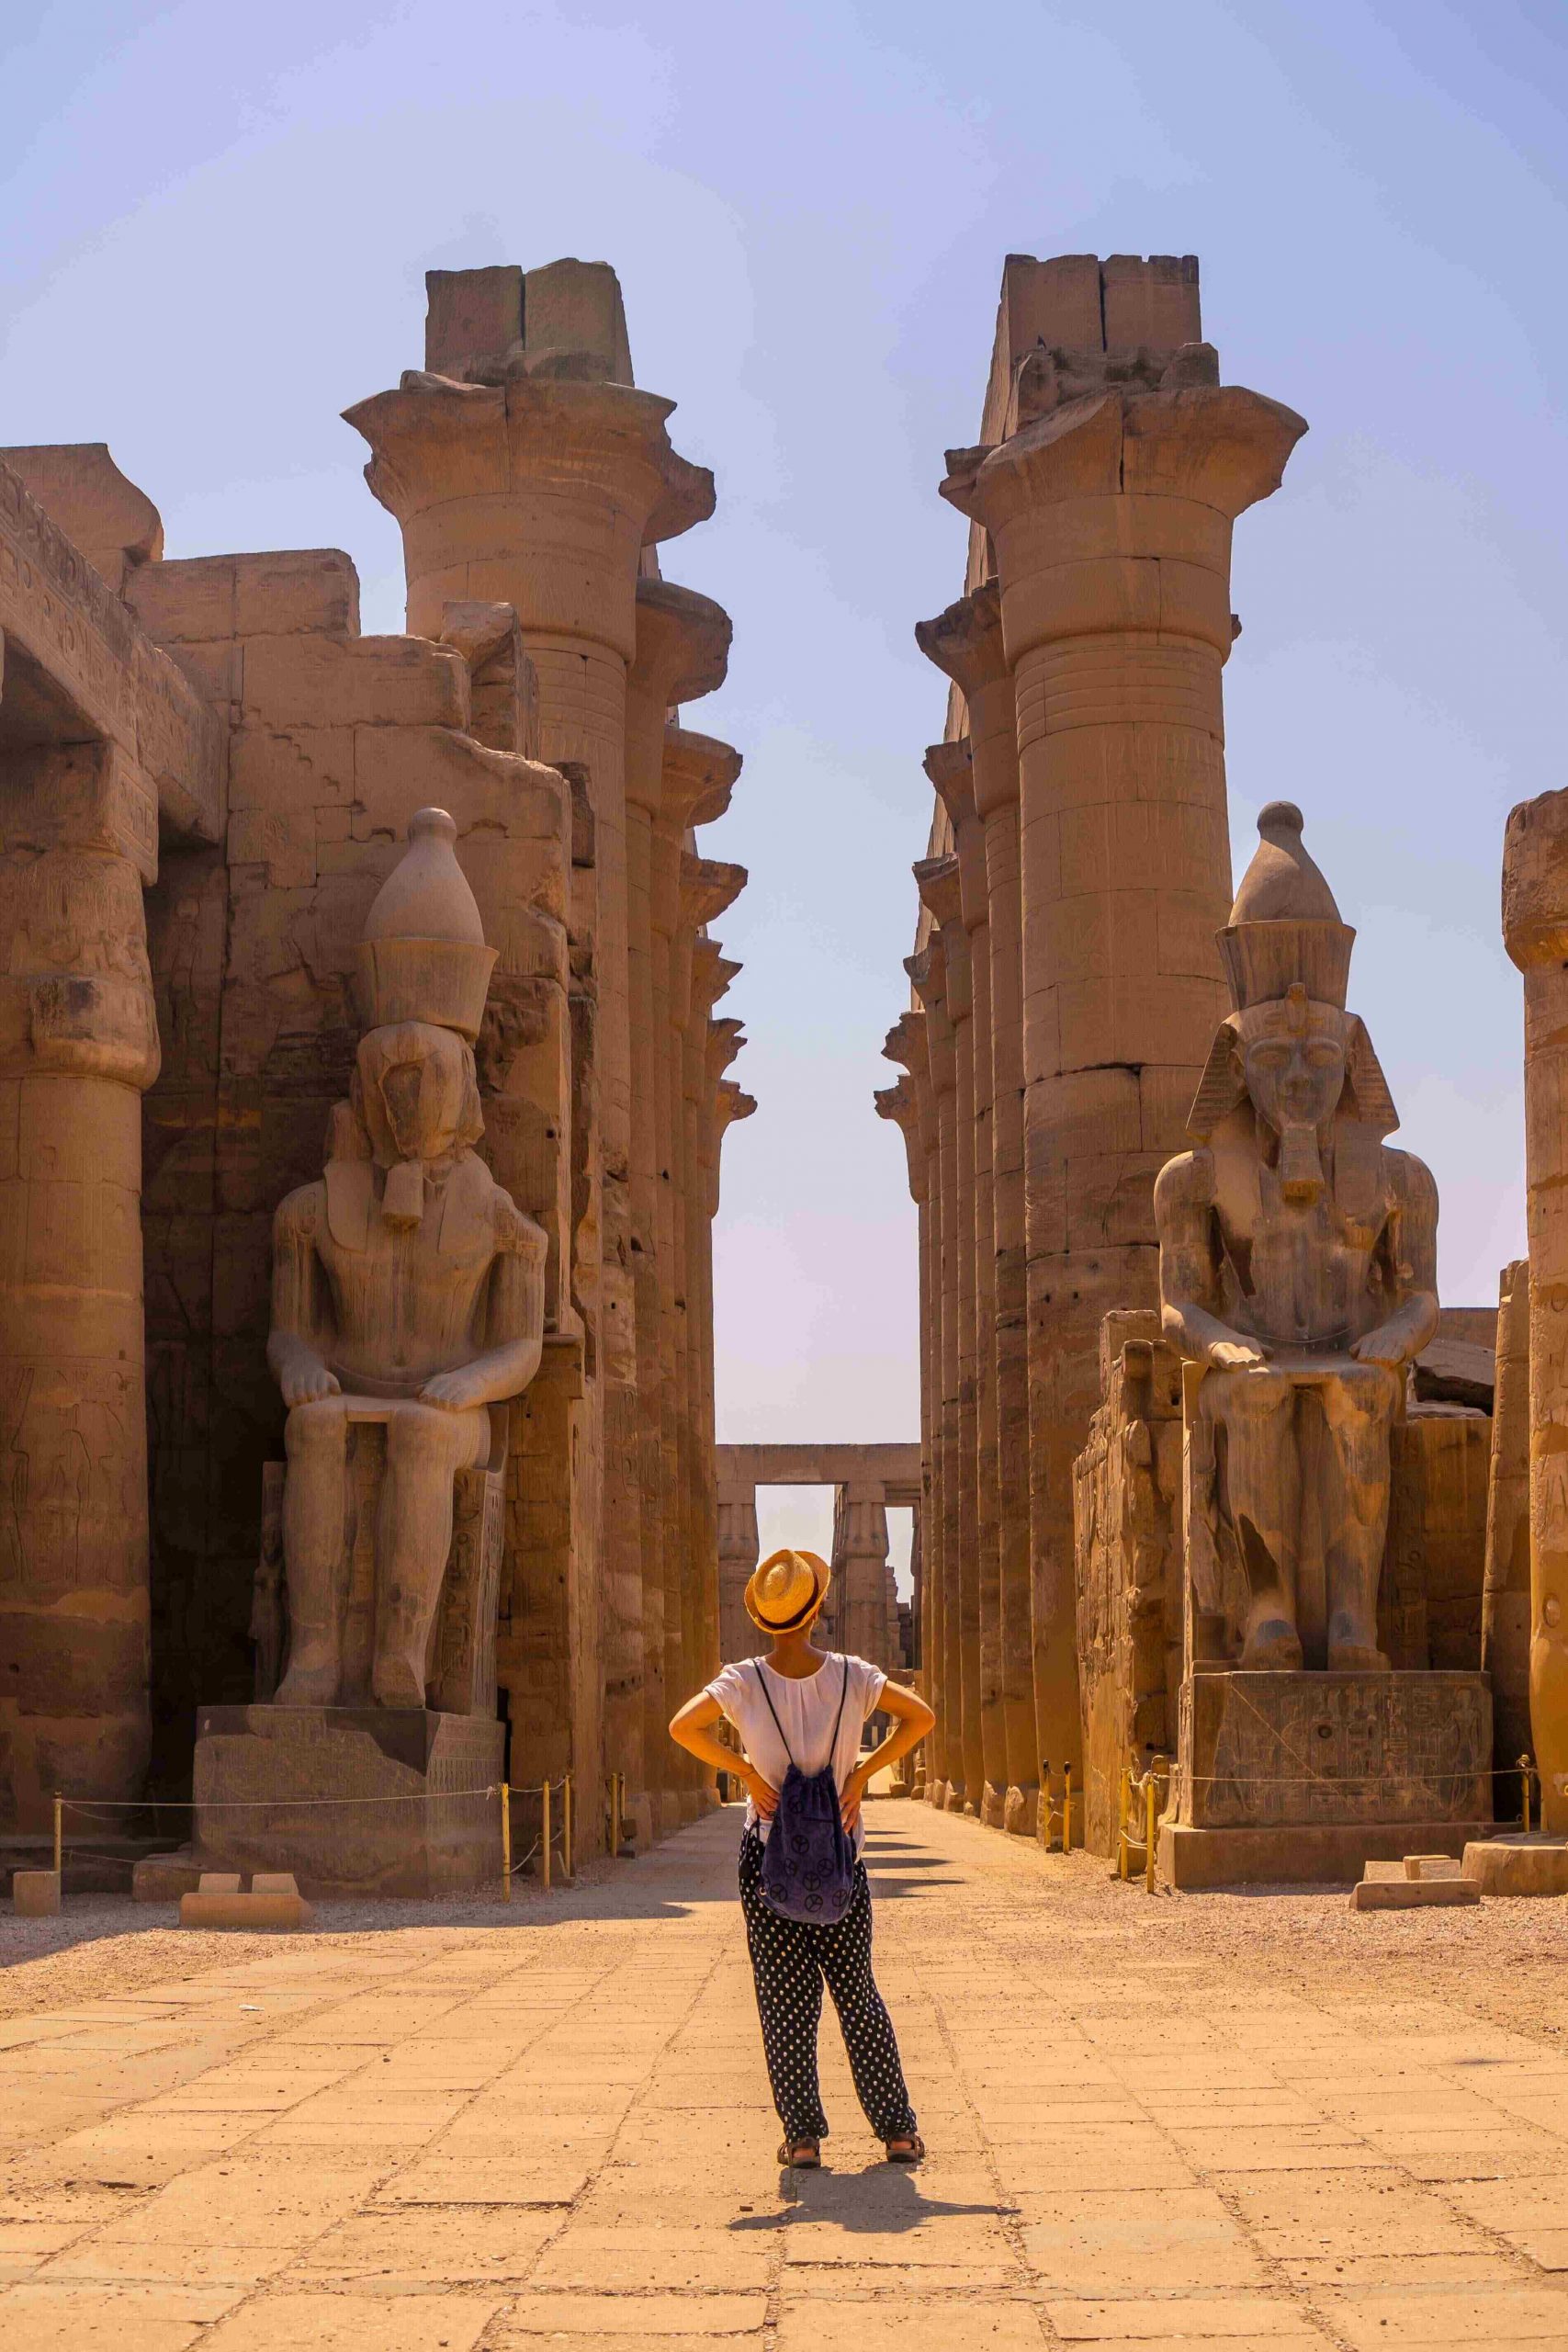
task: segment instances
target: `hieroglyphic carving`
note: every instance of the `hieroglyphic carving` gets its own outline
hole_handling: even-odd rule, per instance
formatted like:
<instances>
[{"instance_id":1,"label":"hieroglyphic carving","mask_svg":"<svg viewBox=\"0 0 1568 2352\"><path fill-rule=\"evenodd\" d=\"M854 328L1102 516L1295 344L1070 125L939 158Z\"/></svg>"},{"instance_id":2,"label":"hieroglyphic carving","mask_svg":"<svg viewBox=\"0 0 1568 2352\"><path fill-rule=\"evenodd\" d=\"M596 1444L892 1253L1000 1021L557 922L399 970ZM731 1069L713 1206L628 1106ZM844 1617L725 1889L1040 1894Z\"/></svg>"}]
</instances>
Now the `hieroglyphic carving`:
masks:
<instances>
[{"instance_id":1,"label":"hieroglyphic carving","mask_svg":"<svg viewBox=\"0 0 1568 2352\"><path fill-rule=\"evenodd\" d=\"M1267 1671L1191 1675L1182 1690L1180 1820L1198 1828L1490 1818L1491 1699L1481 1673L1376 1674Z\"/></svg>"}]
</instances>

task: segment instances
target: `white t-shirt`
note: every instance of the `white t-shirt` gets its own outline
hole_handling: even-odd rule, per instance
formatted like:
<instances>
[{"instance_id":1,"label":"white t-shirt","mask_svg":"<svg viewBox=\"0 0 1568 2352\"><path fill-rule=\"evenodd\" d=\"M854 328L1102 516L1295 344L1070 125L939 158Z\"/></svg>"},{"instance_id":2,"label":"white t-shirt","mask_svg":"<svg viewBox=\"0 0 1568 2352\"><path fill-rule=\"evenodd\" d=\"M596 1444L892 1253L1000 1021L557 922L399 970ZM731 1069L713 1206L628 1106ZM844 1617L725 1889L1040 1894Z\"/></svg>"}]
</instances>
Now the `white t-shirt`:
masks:
<instances>
[{"instance_id":1,"label":"white t-shirt","mask_svg":"<svg viewBox=\"0 0 1568 2352\"><path fill-rule=\"evenodd\" d=\"M705 1688L738 1731L747 1757L774 1789L780 1787L791 1759L808 1777L831 1762L840 1792L858 1758L862 1725L877 1706L887 1679L884 1670L864 1659L829 1652L818 1671L803 1679L784 1678L758 1657L727 1665ZM842 1693L843 1708L832 1757L828 1752ZM749 1797L745 1826L750 1828L759 1818ZM858 1853L863 1835L863 1821L856 1826L853 1843Z\"/></svg>"}]
</instances>

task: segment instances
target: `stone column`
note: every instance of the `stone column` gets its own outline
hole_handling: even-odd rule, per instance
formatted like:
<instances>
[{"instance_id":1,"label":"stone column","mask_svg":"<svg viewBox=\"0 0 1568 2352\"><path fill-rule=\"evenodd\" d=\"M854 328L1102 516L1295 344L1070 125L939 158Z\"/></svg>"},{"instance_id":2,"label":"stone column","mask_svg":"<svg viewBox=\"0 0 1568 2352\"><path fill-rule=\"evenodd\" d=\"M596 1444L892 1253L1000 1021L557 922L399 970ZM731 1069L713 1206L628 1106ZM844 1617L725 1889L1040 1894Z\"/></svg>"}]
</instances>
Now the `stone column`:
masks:
<instances>
[{"instance_id":1,"label":"stone column","mask_svg":"<svg viewBox=\"0 0 1568 2352\"><path fill-rule=\"evenodd\" d=\"M48 698L23 703L24 666L18 659L17 735L0 735L0 933L7 944L0 991L0 1383L6 1464L0 1498L0 1654L7 1668L0 1702L0 1822L24 1833L48 1829L53 1792L118 1800L140 1796L148 1758L149 1574L141 1223L141 1094L158 1074L160 1056L141 892L156 877L157 803L149 783L122 751L105 742L37 741Z\"/></svg>"},{"instance_id":2,"label":"stone column","mask_svg":"<svg viewBox=\"0 0 1568 2352\"><path fill-rule=\"evenodd\" d=\"M959 1338L958 1280L959 1218L955 1036L948 1001L947 937L938 927L922 951L908 960L909 976L923 1011L932 1127L931 1184L935 1220L931 1262L932 1319L931 1432L931 1623L937 1683L942 1697L942 1774L934 1803L962 1812L966 1802L964 1694L960 1637Z\"/></svg>"},{"instance_id":3,"label":"stone column","mask_svg":"<svg viewBox=\"0 0 1568 2352\"><path fill-rule=\"evenodd\" d=\"M990 580L915 631L921 649L956 684L967 709L974 807L984 830L991 1040L991 1201L994 1243L993 1355L997 1424L997 1516L1001 1620L1001 1668L1008 1780L1005 1827L1032 1837L1037 1825L1040 1748L1036 1739L1029 1508L1029 1393L1023 1154L1023 1057L1018 761L1012 683L1003 646L998 590Z\"/></svg>"},{"instance_id":4,"label":"stone column","mask_svg":"<svg viewBox=\"0 0 1568 2352\"><path fill-rule=\"evenodd\" d=\"M1072 1467L1098 1398L1098 1329L1108 1309L1153 1304L1156 1279L1151 1188L1160 1165L1184 1144L1184 1122L1224 999L1214 941L1230 899L1220 677L1234 635L1228 577L1234 517L1276 486L1303 420L1248 390L1219 387L1207 345L1173 359L1166 390L1110 381L1108 355L1096 355L1100 383L1077 397L1047 352L1020 391L1021 424L998 447L952 453L943 494L987 530L994 546L1007 657L1013 673L1020 767L1032 1516L1038 1734L1043 1753L1081 1771L1072 1535Z\"/></svg>"},{"instance_id":5,"label":"stone column","mask_svg":"<svg viewBox=\"0 0 1568 2352\"><path fill-rule=\"evenodd\" d=\"M1541 1826L1557 1835L1568 1833L1568 793L1559 790L1517 806L1507 820L1503 865L1503 928L1507 953L1524 975L1529 1346L1529 1350L1530 1604L1529 1699L1531 1747L1541 1779Z\"/></svg>"},{"instance_id":6,"label":"stone column","mask_svg":"<svg viewBox=\"0 0 1568 2352\"><path fill-rule=\"evenodd\" d=\"M1481 1666L1492 1678L1495 1764L1504 1772L1530 1748L1529 1689L1530 1626L1529 1418L1529 1291L1528 1261L1518 1261L1503 1270L1500 1284L1482 1625ZM1505 1780L1494 1785L1501 1797L1511 1785Z\"/></svg>"},{"instance_id":7,"label":"stone column","mask_svg":"<svg viewBox=\"0 0 1568 2352\"><path fill-rule=\"evenodd\" d=\"M585 765L594 820L597 900L592 942L602 1185L595 1250L592 1208L584 1223L592 1257L580 1271L579 1287L596 1348L602 1429L588 1428L574 1546L587 1545L603 1524L606 1758L640 1792L645 1772L637 1340L630 1239L631 1060L624 751L627 670L637 654L636 595L642 548L682 533L713 512L712 476L675 454L664 428L673 403L592 373L542 373L524 345L521 273L451 273L433 303L427 351L453 374L409 370L399 386L344 413L374 451L366 480L403 531L410 634L438 638L445 604L468 599L506 602L515 608L538 679L541 756ZM512 342L488 281L516 278L516 342ZM455 281L472 277L485 299L472 323L455 316ZM590 1490L602 1445L603 1502Z\"/></svg>"},{"instance_id":8,"label":"stone column","mask_svg":"<svg viewBox=\"0 0 1568 2352\"><path fill-rule=\"evenodd\" d=\"M994 1069L988 894L984 827L976 810L968 738L930 747L925 768L949 817L958 865L960 911L967 943L972 1009L967 1029L972 1065L973 1121L970 1130L974 1195L975 1345L973 1362L980 1741L984 1770L981 1817L991 1826L1005 1825L1010 1781L1003 1695L1003 1629L1000 1571L1000 1489L995 1333L997 1321L996 1247L992 1158Z\"/></svg>"},{"instance_id":9,"label":"stone column","mask_svg":"<svg viewBox=\"0 0 1568 2352\"><path fill-rule=\"evenodd\" d=\"M665 1673L671 1688L694 1679L698 1650L696 1629L704 1595L717 1572L703 1557L704 1529L694 1521L703 1354L695 1351L688 1291L688 1186L703 1187L702 1170L688 1168L686 1030L691 996L693 947L699 924L733 901L747 879L743 867L710 865L689 856L683 847L690 829L721 815L740 766L739 755L726 744L679 728L666 727L660 802L651 834L651 924L654 1024L650 1091L658 1111L659 1216L657 1249L661 1328L670 1334L662 1394L661 1435L664 1488L671 1499L664 1546ZM703 1777L695 1766L678 1781L688 1818Z\"/></svg>"},{"instance_id":10,"label":"stone column","mask_svg":"<svg viewBox=\"0 0 1568 2352\"><path fill-rule=\"evenodd\" d=\"M760 1560L755 1486L720 1485L716 1498L719 1628L719 1649L722 1661L730 1662L755 1654L762 1642L746 1613L743 1598L746 1584Z\"/></svg>"},{"instance_id":11,"label":"stone column","mask_svg":"<svg viewBox=\"0 0 1568 2352\"><path fill-rule=\"evenodd\" d=\"M893 1087L878 1091L874 1097L878 1114L898 1125L905 1142L909 1189L917 1204L922 1477L931 1478L934 1451L932 1407L937 1392L933 1257L937 1248L937 1219L933 1210L931 1102L923 1014L908 1013L890 1032L884 1049L888 1058L903 1065L906 1073ZM933 1668L936 1643L930 1614L934 1586L922 1555L922 1507L916 1503L911 1554L913 1583L912 1632L913 1663L922 1670L922 1687L929 1699L936 1687ZM935 1792L944 1735L941 1709L932 1734L921 1746L916 1777L917 1793Z\"/></svg>"},{"instance_id":12,"label":"stone column","mask_svg":"<svg viewBox=\"0 0 1568 2352\"><path fill-rule=\"evenodd\" d=\"M716 1487L713 1236L716 1178L714 1102L704 1037L706 1020L742 967L723 956L716 943L702 936L692 948L691 1011L684 1039L686 1087L688 1267L691 1271L688 1317L693 1329L689 1362L694 1436L695 1511L705 1593L702 1645L696 1678L705 1682L734 1652L723 1647L718 1498ZM755 1566L757 1535L753 1488L749 1538L752 1552L744 1575ZM741 1607L739 1629L743 1637L751 1630Z\"/></svg>"},{"instance_id":13,"label":"stone column","mask_svg":"<svg viewBox=\"0 0 1568 2352\"><path fill-rule=\"evenodd\" d=\"M879 1480L849 1483L840 1491L835 1515L834 1572L841 1581L839 1612L839 1647L887 1668L896 1663L886 1621L886 1591L888 1570L888 1534L884 1487Z\"/></svg>"},{"instance_id":14,"label":"stone column","mask_svg":"<svg viewBox=\"0 0 1568 2352\"><path fill-rule=\"evenodd\" d=\"M981 1723L980 1575L978 1521L978 1426L976 1372L977 1356L975 1140L975 1058L971 1044L974 1002L968 935L964 924L957 858L951 856L922 861L914 868L922 902L940 928L945 978L945 1009L951 1027L953 1207L951 1256L945 1274L946 1295L953 1308L953 1346L944 1350L944 1432L950 1477L943 1498L948 1541L950 1604L953 1609L963 1760L963 1795L956 1808L978 1815L986 1779Z\"/></svg>"},{"instance_id":15,"label":"stone column","mask_svg":"<svg viewBox=\"0 0 1568 2352\"><path fill-rule=\"evenodd\" d=\"M670 708L716 690L725 676L730 636L729 618L711 600L662 580L644 578L637 586L637 657L627 679L626 762L629 1030L633 1069L646 1076L632 1087L629 1178L631 1260L636 1322L638 1426L637 1484L642 1582L644 1743L649 1781L662 1812L670 1812L669 1794L695 1781L695 1770L668 1738L669 1718L689 1691L667 1687L665 1590L674 1566L665 1557L667 1543L679 1542L682 1524L679 1495L667 1484L663 1438L667 1384L674 1377L676 1334L671 1322L673 1277L662 1283L660 1254L661 1173L657 1086L650 1080L659 1043L654 985L653 838L663 799L666 725Z\"/></svg>"}]
</instances>

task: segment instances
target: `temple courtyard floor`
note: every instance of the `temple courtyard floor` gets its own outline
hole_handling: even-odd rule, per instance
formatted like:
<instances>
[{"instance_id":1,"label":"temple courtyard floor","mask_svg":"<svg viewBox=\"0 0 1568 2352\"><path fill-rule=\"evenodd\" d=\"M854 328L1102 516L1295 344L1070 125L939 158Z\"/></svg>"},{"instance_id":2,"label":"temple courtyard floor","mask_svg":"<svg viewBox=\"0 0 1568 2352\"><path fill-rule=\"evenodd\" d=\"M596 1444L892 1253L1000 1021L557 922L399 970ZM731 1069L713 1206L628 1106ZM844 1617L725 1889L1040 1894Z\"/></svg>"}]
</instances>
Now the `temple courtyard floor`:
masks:
<instances>
[{"instance_id":1,"label":"temple courtyard floor","mask_svg":"<svg viewBox=\"0 0 1568 2352\"><path fill-rule=\"evenodd\" d=\"M324 1906L314 1933L276 1938L181 1934L160 1911L85 1897L54 1922L0 1924L0 2344L148 2352L486 2352L732 2346L735 2352L1002 2352L1055 2343L1116 2352L1186 2347L1568 2345L1568 1905L1521 1901L1453 1911L1351 1915L1344 1893L1150 1897L1089 1856L1046 1857L970 1823L888 1800L869 1808L880 1968L931 2157L915 2175L887 2168L857 2112L831 2018L822 2035L832 2133L821 2175L781 2175L732 1877L739 1815L720 1813L637 1862L592 1865L572 1888L500 1907Z\"/></svg>"}]
</instances>

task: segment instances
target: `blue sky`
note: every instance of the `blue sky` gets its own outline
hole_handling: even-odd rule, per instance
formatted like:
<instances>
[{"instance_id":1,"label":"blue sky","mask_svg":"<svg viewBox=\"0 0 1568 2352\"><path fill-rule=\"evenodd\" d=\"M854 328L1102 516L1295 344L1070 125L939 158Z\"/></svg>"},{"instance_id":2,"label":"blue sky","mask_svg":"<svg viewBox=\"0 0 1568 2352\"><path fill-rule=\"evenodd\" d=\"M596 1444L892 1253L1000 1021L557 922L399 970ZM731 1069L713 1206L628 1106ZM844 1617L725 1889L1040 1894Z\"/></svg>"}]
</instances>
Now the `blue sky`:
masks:
<instances>
[{"instance_id":1,"label":"blue sky","mask_svg":"<svg viewBox=\"0 0 1568 2352\"><path fill-rule=\"evenodd\" d=\"M1568 23L1561 7L1504 0L1146 5L739 5L572 6L121 5L10 0L0 31L0 153L7 232L0 260L0 440L103 438L164 514L169 554L336 543L360 565L367 629L401 626L398 537L359 481L364 449L337 412L420 361L424 269L577 254L613 261L623 278L638 381L677 400L676 445L718 475L716 520L663 551L666 572L724 601L737 625L730 684L689 717L746 752L733 810L704 845L750 865L752 885L721 926L752 1043L737 1072L761 1107L728 1141L718 1252L721 1437L895 1439L916 1429L914 1234L898 1137L871 1114L883 1031L897 1012L930 802L919 755L942 727L943 688L910 634L961 587L964 525L935 495L944 447L974 439L1004 253L1196 251L1224 374L1299 408L1311 424L1280 492L1238 526L1235 602L1246 627L1227 673L1230 786L1239 846L1265 798L1291 796L1359 939L1353 984L1404 1114L1403 1140L1432 1161L1442 1194L1445 1295L1475 1304L1522 1242L1519 989L1496 938L1500 831L1514 801L1564 782L1564 95Z\"/></svg>"}]
</instances>

